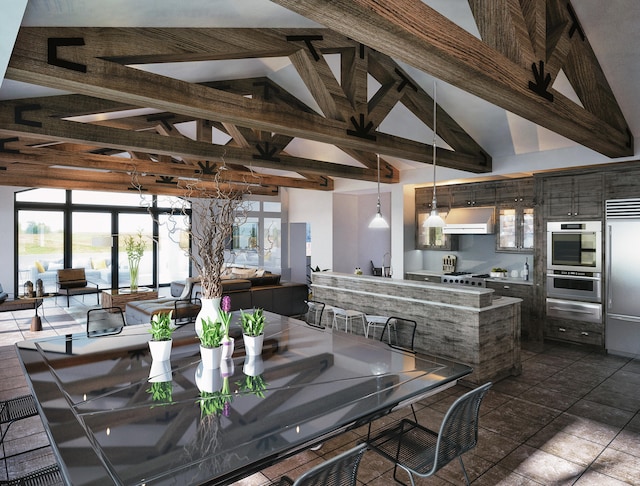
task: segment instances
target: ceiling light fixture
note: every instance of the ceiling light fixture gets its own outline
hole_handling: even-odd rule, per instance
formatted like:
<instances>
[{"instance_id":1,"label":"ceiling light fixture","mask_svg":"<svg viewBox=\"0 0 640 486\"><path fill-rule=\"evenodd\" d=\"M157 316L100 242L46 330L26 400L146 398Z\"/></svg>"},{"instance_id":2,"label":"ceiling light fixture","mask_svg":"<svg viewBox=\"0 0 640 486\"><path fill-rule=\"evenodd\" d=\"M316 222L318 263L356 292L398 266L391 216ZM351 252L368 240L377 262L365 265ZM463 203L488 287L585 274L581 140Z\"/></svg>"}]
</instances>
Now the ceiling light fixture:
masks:
<instances>
[{"instance_id":1,"label":"ceiling light fixture","mask_svg":"<svg viewBox=\"0 0 640 486\"><path fill-rule=\"evenodd\" d=\"M423 226L425 228L443 228L445 224L444 220L440 216L437 209L436 190L436 132L436 115L437 105L436 100L437 96L436 91L436 82L434 79L433 86L433 143L432 154L433 176L433 192L432 207L430 216L424 221Z\"/></svg>"},{"instance_id":2,"label":"ceiling light fixture","mask_svg":"<svg viewBox=\"0 0 640 486\"><path fill-rule=\"evenodd\" d=\"M380 157L377 153L377 211L374 217L369 224L368 228L380 229L389 228L389 225L382 215L381 213L380 192Z\"/></svg>"}]
</instances>

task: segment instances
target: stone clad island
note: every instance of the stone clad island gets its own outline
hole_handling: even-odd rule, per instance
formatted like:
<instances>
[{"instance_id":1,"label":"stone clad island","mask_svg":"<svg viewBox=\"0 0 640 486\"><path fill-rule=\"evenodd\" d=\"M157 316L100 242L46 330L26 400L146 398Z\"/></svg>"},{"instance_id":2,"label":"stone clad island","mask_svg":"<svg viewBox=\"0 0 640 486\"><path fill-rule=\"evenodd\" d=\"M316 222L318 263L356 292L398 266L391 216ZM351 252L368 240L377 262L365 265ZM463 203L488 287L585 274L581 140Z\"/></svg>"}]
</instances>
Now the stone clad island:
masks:
<instances>
[{"instance_id":1,"label":"stone clad island","mask_svg":"<svg viewBox=\"0 0 640 486\"><path fill-rule=\"evenodd\" d=\"M360 311L366 314L403 317L417 321L415 341L415 350L419 353L451 360L471 366L475 371L463 381L475 384L496 381L510 375L518 375L521 371L520 327L521 323L521 299L495 296L493 289L466 287L380 277L329 272L314 272L312 276L312 290L313 300L323 302L327 305ZM323 319L330 326L331 312L325 312ZM364 330L355 325L352 332L364 334Z\"/></svg>"}]
</instances>

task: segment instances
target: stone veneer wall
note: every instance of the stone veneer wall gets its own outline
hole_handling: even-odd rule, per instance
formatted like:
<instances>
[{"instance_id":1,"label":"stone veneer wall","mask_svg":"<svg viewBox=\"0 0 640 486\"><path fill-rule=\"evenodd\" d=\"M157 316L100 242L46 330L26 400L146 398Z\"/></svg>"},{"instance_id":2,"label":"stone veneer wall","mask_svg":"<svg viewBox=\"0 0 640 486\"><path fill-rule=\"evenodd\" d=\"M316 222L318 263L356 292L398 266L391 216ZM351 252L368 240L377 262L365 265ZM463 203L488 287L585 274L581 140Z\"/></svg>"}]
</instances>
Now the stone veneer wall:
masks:
<instances>
[{"instance_id":1,"label":"stone veneer wall","mask_svg":"<svg viewBox=\"0 0 640 486\"><path fill-rule=\"evenodd\" d=\"M415 320L417 324L415 347L417 352L453 360L473 367L475 372L464 380L474 384L480 384L490 380L495 381L521 372L520 348L520 299L505 297L493 300L493 289L463 287L392 279L380 277L362 276L329 272L317 272L312 275L312 299L332 306L360 311L366 314L402 317ZM332 312L324 312L323 321L328 327L331 323ZM364 334L364 330L356 324L353 329L354 333Z\"/></svg>"}]
</instances>

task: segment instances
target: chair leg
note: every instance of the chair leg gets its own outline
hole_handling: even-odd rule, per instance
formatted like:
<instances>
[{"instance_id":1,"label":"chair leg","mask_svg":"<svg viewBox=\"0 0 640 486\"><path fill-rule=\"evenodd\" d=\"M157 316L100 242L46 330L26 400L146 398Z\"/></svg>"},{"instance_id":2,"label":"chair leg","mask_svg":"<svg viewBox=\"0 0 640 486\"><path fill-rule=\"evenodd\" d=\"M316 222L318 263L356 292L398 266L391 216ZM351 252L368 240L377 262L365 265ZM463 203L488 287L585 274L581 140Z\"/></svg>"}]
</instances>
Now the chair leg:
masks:
<instances>
[{"instance_id":1,"label":"chair leg","mask_svg":"<svg viewBox=\"0 0 640 486\"><path fill-rule=\"evenodd\" d=\"M461 454L460 456L458 456L458 457L465 479L467 485L470 485L470 483L462 458Z\"/></svg>"}]
</instances>

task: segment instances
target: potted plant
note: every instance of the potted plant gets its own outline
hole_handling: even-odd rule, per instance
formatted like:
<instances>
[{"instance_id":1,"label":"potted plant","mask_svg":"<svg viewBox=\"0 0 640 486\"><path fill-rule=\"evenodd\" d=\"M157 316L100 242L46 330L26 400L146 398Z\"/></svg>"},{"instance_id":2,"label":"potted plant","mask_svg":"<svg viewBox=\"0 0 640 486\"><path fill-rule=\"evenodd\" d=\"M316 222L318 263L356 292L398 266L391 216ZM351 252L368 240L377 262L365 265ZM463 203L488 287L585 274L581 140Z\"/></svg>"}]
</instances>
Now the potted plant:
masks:
<instances>
[{"instance_id":1,"label":"potted plant","mask_svg":"<svg viewBox=\"0 0 640 486\"><path fill-rule=\"evenodd\" d=\"M198 400L201 410L201 417L225 415L225 418L229 416L231 403L233 400L233 396L230 391L229 382L229 378L227 377L223 379L222 387L220 391L206 392L208 391L201 391Z\"/></svg>"},{"instance_id":2,"label":"potted plant","mask_svg":"<svg viewBox=\"0 0 640 486\"><path fill-rule=\"evenodd\" d=\"M241 395L247 395L252 394L260 398L264 398L267 384L261 374L255 376L249 375L245 375L244 379L241 380L235 383L238 387L238 393Z\"/></svg>"},{"instance_id":3,"label":"potted plant","mask_svg":"<svg viewBox=\"0 0 640 486\"><path fill-rule=\"evenodd\" d=\"M171 312L154 314L151 321L151 327L149 331L152 335L152 340L149 341L149 344L152 360L165 361L169 359L172 345L172 334L176 329L171 325L172 311Z\"/></svg>"},{"instance_id":4,"label":"potted plant","mask_svg":"<svg viewBox=\"0 0 640 486\"><path fill-rule=\"evenodd\" d=\"M138 288L138 274L140 261L145 251L146 245L143 239L142 230L139 230L137 236L129 235L125 238L125 249L127 254L129 267L130 279L130 288L131 292L136 292Z\"/></svg>"},{"instance_id":5,"label":"potted plant","mask_svg":"<svg viewBox=\"0 0 640 486\"><path fill-rule=\"evenodd\" d=\"M261 354L263 345L264 335L265 318L263 313L263 309L259 308L250 313L246 313L241 310L241 325L243 333L243 338L245 346L245 351L248 356L256 356Z\"/></svg>"},{"instance_id":6,"label":"potted plant","mask_svg":"<svg viewBox=\"0 0 640 486\"><path fill-rule=\"evenodd\" d=\"M151 394L152 400L161 404L168 404L172 403L172 381L152 381L150 387L145 391L150 394Z\"/></svg>"},{"instance_id":7,"label":"potted plant","mask_svg":"<svg viewBox=\"0 0 640 486\"><path fill-rule=\"evenodd\" d=\"M203 367L206 369L216 369L220 367L221 357L222 353L221 344L224 333L221 322L217 319L214 320L209 317L202 318L201 327L202 331L199 337L200 341L200 349Z\"/></svg>"}]
</instances>

